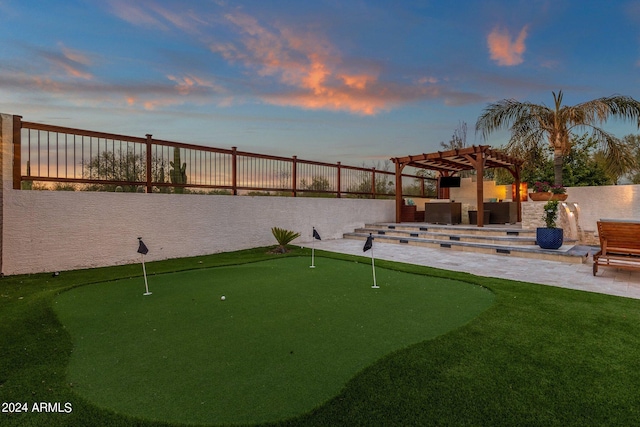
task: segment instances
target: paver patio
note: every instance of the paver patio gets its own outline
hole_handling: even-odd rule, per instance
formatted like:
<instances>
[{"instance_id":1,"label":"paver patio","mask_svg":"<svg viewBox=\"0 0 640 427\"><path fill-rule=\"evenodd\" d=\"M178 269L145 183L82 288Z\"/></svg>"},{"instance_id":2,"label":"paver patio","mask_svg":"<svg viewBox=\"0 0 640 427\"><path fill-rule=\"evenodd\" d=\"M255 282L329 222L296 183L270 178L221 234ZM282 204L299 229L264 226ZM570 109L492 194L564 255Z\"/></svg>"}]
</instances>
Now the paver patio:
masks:
<instances>
[{"instance_id":1,"label":"paver patio","mask_svg":"<svg viewBox=\"0 0 640 427\"><path fill-rule=\"evenodd\" d=\"M602 268L594 278L592 274L592 256L583 264L569 263L474 253L442 250L415 246L379 243L374 245L374 254L376 259L381 259L427 266L449 270L462 271L482 276L509 279L586 291L640 299L640 271L626 271L613 268ZM363 255L363 242L346 239L316 241L315 248L320 250L357 255ZM364 256L371 256L368 251Z\"/></svg>"}]
</instances>

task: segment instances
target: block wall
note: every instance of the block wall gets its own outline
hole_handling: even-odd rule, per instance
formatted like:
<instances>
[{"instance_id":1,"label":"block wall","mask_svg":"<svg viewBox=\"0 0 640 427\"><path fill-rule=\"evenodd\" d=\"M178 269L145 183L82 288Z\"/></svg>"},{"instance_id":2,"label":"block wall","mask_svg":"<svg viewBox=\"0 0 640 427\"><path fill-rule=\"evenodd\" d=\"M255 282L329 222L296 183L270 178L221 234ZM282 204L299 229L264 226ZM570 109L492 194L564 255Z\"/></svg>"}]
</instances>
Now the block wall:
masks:
<instances>
[{"instance_id":1,"label":"block wall","mask_svg":"<svg viewBox=\"0 0 640 427\"><path fill-rule=\"evenodd\" d=\"M12 116L2 114L2 206L0 242L2 249L2 274L32 273L94 267L138 262L137 237L142 237L149 249L148 260L152 260L201 255L276 244L270 229L275 226L302 233L294 244L304 244L311 241L312 227L316 227L323 239L335 239L369 222L391 222L395 220L395 202L391 200L229 196L168 194L72 192L12 190Z\"/></svg>"}]
</instances>

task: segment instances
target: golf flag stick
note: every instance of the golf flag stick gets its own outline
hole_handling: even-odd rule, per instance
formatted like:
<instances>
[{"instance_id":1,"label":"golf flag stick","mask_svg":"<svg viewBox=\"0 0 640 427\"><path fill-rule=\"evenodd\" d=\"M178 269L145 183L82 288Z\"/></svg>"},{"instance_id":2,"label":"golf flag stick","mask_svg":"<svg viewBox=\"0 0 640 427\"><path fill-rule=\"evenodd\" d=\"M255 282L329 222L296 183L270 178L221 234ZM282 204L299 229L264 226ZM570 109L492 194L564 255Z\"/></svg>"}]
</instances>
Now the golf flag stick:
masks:
<instances>
[{"instance_id":1,"label":"golf flag stick","mask_svg":"<svg viewBox=\"0 0 640 427\"><path fill-rule=\"evenodd\" d=\"M321 240L321 238L314 226L313 228L313 232L312 237L313 235L312 244L312 253L311 264L310 268L315 268L314 261L314 252L315 240Z\"/></svg>"},{"instance_id":2,"label":"golf flag stick","mask_svg":"<svg viewBox=\"0 0 640 427\"><path fill-rule=\"evenodd\" d=\"M144 261L144 255L148 253L148 249L141 239L141 237L138 237L139 243L139 247L137 251L137 252L141 254L141 258L143 270L144 279L145 283L145 288L146 292L143 295L147 296L152 294L150 291L149 293L148 284L146 272L146 269Z\"/></svg>"},{"instance_id":3,"label":"golf flag stick","mask_svg":"<svg viewBox=\"0 0 640 427\"><path fill-rule=\"evenodd\" d=\"M379 287L376 282L375 269L374 257L373 248L373 239L372 234L371 232L369 236L367 239L363 248L364 253L370 249L371 251L372 268L373 276L373 284L372 288L379 288Z\"/></svg>"}]
</instances>

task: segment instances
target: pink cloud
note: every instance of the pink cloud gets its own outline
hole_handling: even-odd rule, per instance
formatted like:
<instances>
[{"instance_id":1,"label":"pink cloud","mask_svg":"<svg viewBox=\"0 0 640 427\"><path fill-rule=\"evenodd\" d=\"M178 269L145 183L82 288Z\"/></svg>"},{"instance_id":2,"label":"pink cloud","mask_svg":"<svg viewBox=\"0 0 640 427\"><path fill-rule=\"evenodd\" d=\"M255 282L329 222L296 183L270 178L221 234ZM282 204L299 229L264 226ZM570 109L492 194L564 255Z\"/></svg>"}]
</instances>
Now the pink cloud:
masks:
<instances>
[{"instance_id":1,"label":"pink cloud","mask_svg":"<svg viewBox=\"0 0 640 427\"><path fill-rule=\"evenodd\" d=\"M282 84L293 89L284 93L264 95L262 99L269 103L300 107L306 109L324 109L338 111L346 111L357 114L372 115L391 107L392 101L380 90L377 70L370 69L348 70L342 64L342 59L338 51L321 35L310 33L301 33L287 27L268 28L262 25L254 17L239 13L225 15L227 19L244 35L239 44L211 44L210 49L230 61L242 62L246 67L256 69L258 75L264 77L275 77Z\"/></svg>"},{"instance_id":2,"label":"pink cloud","mask_svg":"<svg viewBox=\"0 0 640 427\"><path fill-rule=\"evenodd\" d=\"M141 0L134 2L123 0L107 0L107 3L112 13L119 18L135 26L150 27L166 31L173 27L177 28L188 33L197 33L199 26L207 26L207 22L199 16L193 10L179 6L174 10L161 6L157 2L146 0Z\"/></svg>"},{"instance_id":3,"label":"pink cloud","mask_svg":"<svg viewBox=\"0 0 640 427\"><path fill-rule=\"evenodd\" d=\"M77 105L125 105L130 107L139 106L147 110L152 110L168 106L184 104L188 102L205 104L217 100L220 105L229 105L233 100L222 87L211 81L192 75L167 75L167 81L174 84L158 83L135 83L123 84L89 80L77 81L54 76L34 75L22 72L8 72L0 76L0 86L12 87L15 92L36 92L57 97L65 102Z\"/></svg>"},{"instance_id":4,"label":"pink cloud","mask_svg":"<svg viewBox=\"0 0 640 427\"><path fill-rule=\"evenodd\" d=\"M375 77L368 75L348 75L344 74L339 77L344 81L345 85L351 88L362 90L366 89L367 85L370 83L375 82Z\"/></svg>"},{"instance_id":5,"label":"pink cloud","mask_svg":"<svg viewBox=\"0 0 640 427\"><path fill-rule=\"evenodd\" d=\"M46 60L49 64L53 65L53 74L60 76L60 70L65 78L70 77L76 79L91 80L94 76L89 72L88 67L92 65L92 61L89 54L86 54L79 51L68 48L59 43L60 50L38 50L36 53Z\"/></svg>"},{"instance_id":6,"label":"pink cloud","mask_svg":"<svg viewBox=\"0 0 640 427\"><path fill-rule=\"evenodd\" d=\"M122 0L110 0L108 3L113 14L125 21L137 26L148 26L163 29L167 29L166 25L163 23L156 17L149 13L145 3L139 4Z\"/></svg>"},{"instance_id":7,"label":"pink cloud","mask_svg":"<svg viewBox=\"0 0 640 427\"><path fill-rule=\"evenodd\" d=\"M179 94L183 95L187 95L196 92L200 89L205 88L211 89L216 92L222 92L225 90L223 88L210 81L193 75L177 76L172 75L168 75L167 78L175 83L175 86Z\"/></svg>"},{"instance_id":8,"label":"pink cloud","mask_svg":"<svg viewBox=\"0 0 640 427\"><path fill-rule=\"evenodd\" d=\"M528 26L524 26L514 41L508 30L496 26L487 37L487 41L490 53L491 59L495 60L499 65L510 66L521 64L523 60L522 56L526 50L525 41L527 36Z\"/></svg>"}]
</instances>

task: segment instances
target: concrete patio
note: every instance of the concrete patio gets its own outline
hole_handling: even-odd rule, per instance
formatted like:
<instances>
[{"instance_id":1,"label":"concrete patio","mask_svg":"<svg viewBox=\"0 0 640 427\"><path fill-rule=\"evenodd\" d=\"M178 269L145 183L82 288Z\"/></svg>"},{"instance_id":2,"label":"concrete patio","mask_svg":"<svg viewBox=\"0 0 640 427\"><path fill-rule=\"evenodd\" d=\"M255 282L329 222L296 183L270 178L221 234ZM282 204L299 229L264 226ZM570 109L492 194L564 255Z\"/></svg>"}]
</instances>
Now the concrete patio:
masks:
<instances>
[{"instance_id":1,"label":"concrete patio","mask_svg":"<svg viewBox=\"0 0 640 427\"><path fill-rule=\"evenodd\" d=\"M443 250L416 246L379 243L374 243L374 258L427 266L449 270L461 271L488 277L495 277L579 290L640 299L640 271L628 271L611 268L601 268L596 276L592 276L592 257L588 256L587 262L580 264L474 253ZM315 241L315 249L355 255L370 256L371 252L363 253L363 241L348 239Z\"/></svg>"}]
</instances>

